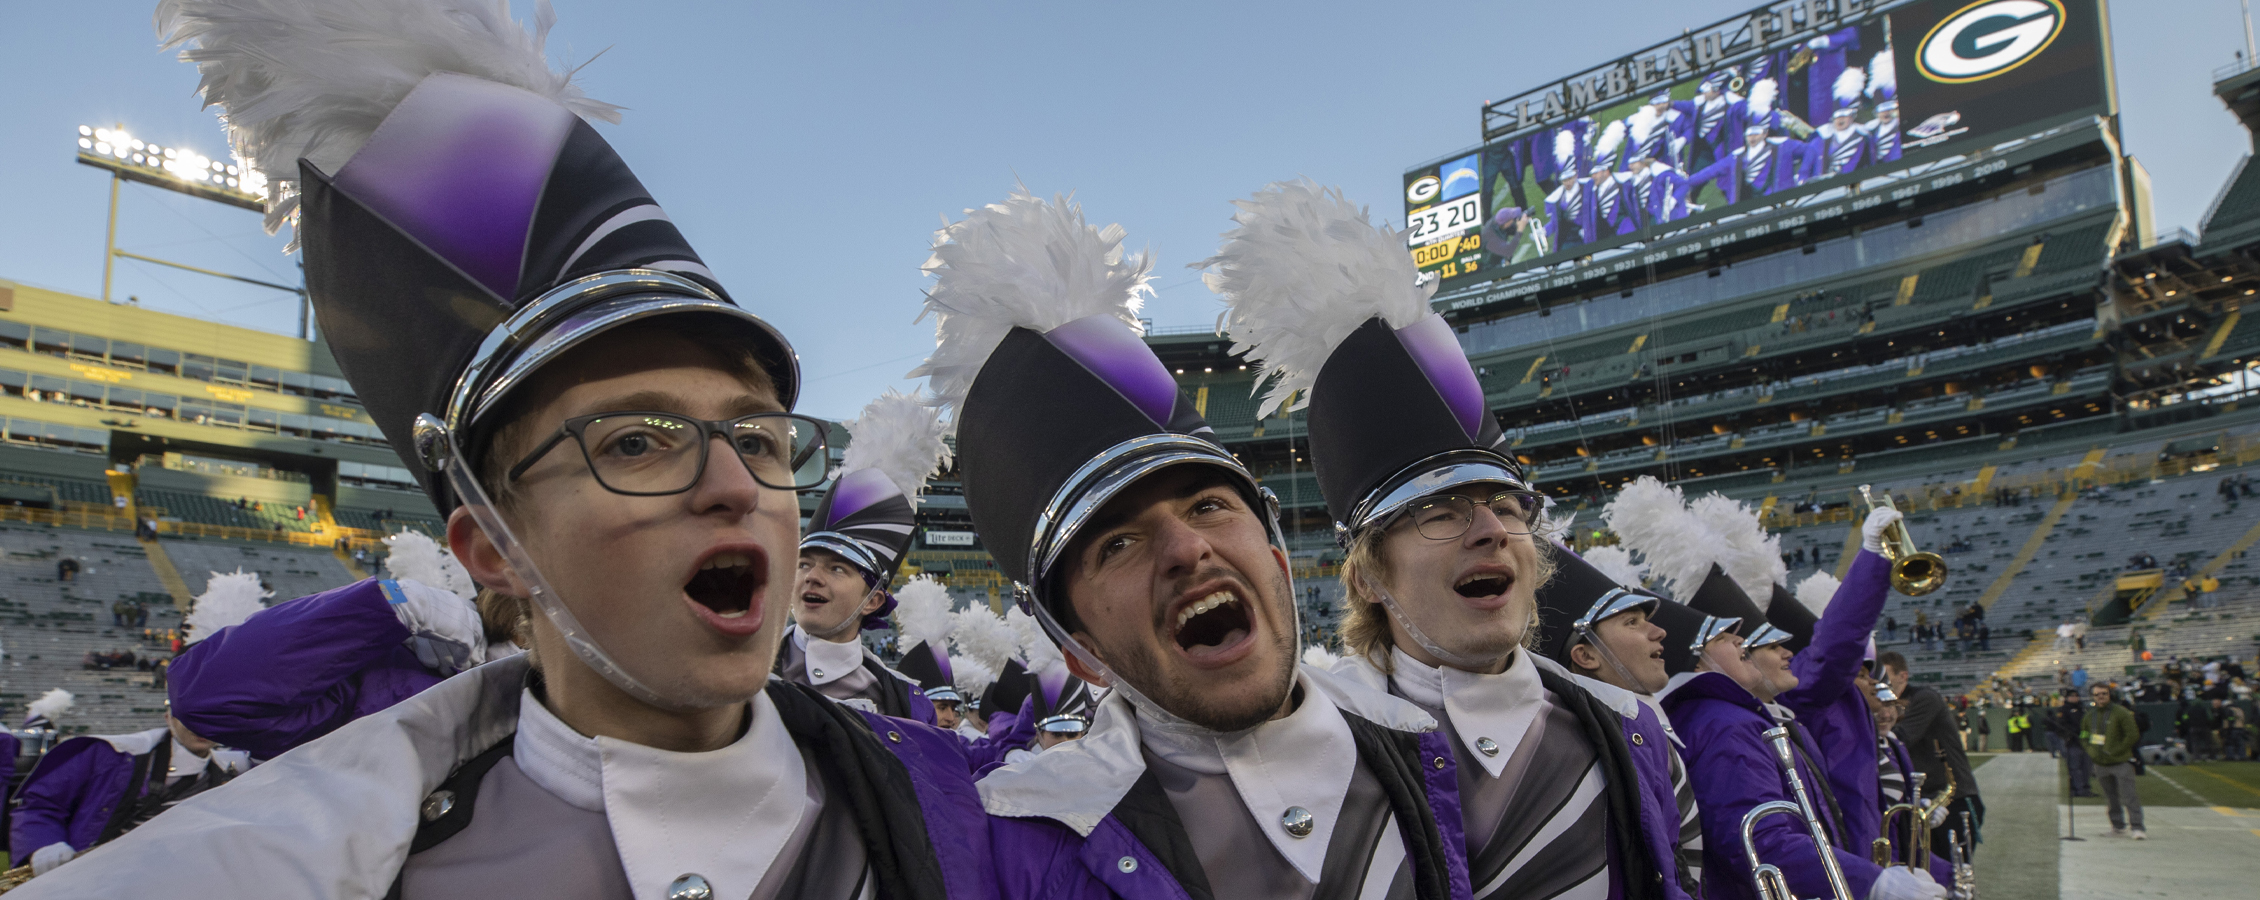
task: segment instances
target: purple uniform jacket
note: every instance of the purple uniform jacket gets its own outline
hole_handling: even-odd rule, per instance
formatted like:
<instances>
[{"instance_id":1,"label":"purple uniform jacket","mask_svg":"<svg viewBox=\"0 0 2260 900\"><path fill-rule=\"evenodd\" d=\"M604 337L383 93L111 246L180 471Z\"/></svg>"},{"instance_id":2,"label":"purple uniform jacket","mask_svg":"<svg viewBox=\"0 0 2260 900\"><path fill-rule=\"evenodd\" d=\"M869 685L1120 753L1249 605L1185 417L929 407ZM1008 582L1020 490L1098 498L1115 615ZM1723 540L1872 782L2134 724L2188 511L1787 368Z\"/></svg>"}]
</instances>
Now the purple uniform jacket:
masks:
<instances>
[{"instance_id":1,"label":"purple uniform jacket","mask_svg":"<svg viewBox=\"0 0 2260 900\"><path fill-rule=\"evenodd\" d=\"M1677 842L1680 828L1677 801L1671 774L1671 743L1660 720L1651 708L1634 700L1639 715L1623 720L1624 739L1641 781L1639 796L1642 840L1653 858L1654 870L1662 875L1662 895L1669 900L1683 900L1688 896L1678 881ZM1624 897L1626 893L1620 877L1612 877L1611 900ZM1623 873L1624 866L1612 864L1613 873Z\"/></svg>"},{"instance_id":2,"label":"purple uniform jacket","mask_svg":"<svg viewBox=\"0 0 2260 900\"><path fill-rule=\"evenodd\" d=\"M404 643L411 635L391 609L380 581L372 579L278 604L187 648L172 664L169 675L172 712L191 732L248 752L256 759L271 759L358 718L389 707L440 682L444 676L422 666Z\"/></svg>"},{"instance_id":3,"label":"purple uniform jacket","mask_svg":"<svg viewBox=\"0 0 2260 900\"><path fill-rule=\"evenodd\" d=\"M76 737L56 745L27 776L15 800L8 843L14 865L22 865L35 850L58 842L66 842L76 851L83 852L96 843L125 793L134 768L133 757L97 737Z\"/></svg>"},{"instance_id":4,"label":"purple uniform jacket","mask_svg":"<svg viewBox=\"0 0 2260 900\"><path fill-rule=\"evenodd\" d=\"M1755 806L1775 800L1794 800L1783 780L1774 753L1761 734L1777 724L1753 695L1722 674L1704 671L1667 691L1661 700L1685 746L1681 753L1696 793L1704 836L1703 892L1705 900L1756 900L1758 896L1740 831L1742 817ZM1781 868L1793 893L1801 897L1827 896L1830 888L1804 822L1778 815L1765 818L1754 831L1760 860ZM1866 897L1879 872L1862 847L1858 853L1832 848L1855 898ZM1801 761L1798 770L1824 822L1829 815L1817 793L1818 775ZM1862 751L1861 759L1873 759L1873 751Z\"/></svg>"},{"instance_id":5,"label":"purple uniform jacket","mask_svg":"<svg viewBox=\"0 0 2260 900\"><path fill-rule=\"evenodd\" d=\"M1105 898L1190 900L1190 895L1153 851L1140 841L1118 817L1109 814L1086 839L1064 825L1051 819L990 817L989 832L1001 898L1012 900L1101 900ZM1461 811L1457 791L1456 761L1448 734L1436 731L1417 735L1425 795L1450 872L1449 895L1456 900L1470 898ZM1414 831L1404 828L1409 857L1418 859Z\"/></svg>"},{"instance_id":6,"label":"purple uniform jacket","mask_svg":"<svg viewBox=\"0 0 2260 900\"><path fill-rule=\"evenodd\" d=\"M990 900L998 895L985 811L971 776L972 767L961 736L925 724L905 725L904 720L856 710L908 771L947 895L955 900Z\"/></svg>"}]
</instances>

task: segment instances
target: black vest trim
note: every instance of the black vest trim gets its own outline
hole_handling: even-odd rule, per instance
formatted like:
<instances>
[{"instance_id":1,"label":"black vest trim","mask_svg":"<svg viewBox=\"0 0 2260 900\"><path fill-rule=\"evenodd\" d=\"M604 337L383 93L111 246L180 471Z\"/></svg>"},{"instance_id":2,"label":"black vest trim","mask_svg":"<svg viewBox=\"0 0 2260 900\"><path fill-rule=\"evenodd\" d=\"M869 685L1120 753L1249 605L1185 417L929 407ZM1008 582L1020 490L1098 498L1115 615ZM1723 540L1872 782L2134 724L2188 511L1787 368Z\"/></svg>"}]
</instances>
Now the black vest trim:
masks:
<instances>
[{"instance_id":1,"label":"black vest trim","mask_svg":"<svg viewBox=\"0 0 2260 900\"><path fill-rule=\"evenodd\" d=\"M1665 895L1664 874L1657 869L1644 837L1642 782L1622 732L1623 716L1565 677L1541 667L1537 670L1543 687L1565 703L1583 726L1586 738L1597 753L1604 774L1610 838L1621 873L1625 900L1659 900Z\"/></svg>"},{"instance_id":2,"label":"black vest trim","mask_svg":"<svg viewBox=\"0 0 2260 900\"><path fill-rule=\"evenodd\" d=\"M1113 810L1112 815L1163 864L1192 900L1213 900L1214 892L1206 877L1204 869L1180 819L1155 775L1149 768L1138 779Z\"/></svg>"},{"instance_id":3,"label":"black vest trim","mask_svg":"<svg viewBox=\"0 0 2260 900\"><path fill-rule=\"evenodd\" d=\"M1420 763L1421 754L1416 734L1389 729L1345 710L1342 714L1353 735L1360 761L1378 782L1387 798L1401 833L1412 839L1406 862L1412 870L1415 896L1424 900L1448 900L1451 895L1450 868L1441 833L1427 799L1426 782Z\"/></svg>"},{"instance_id":4,"label":"black vest trim","mask_svg":"<svg viewBox=\"0 0 2260 900\"><path fill-rule=\"evenodd\" d=\"M861 666L873 676L880 687L878 704L880 713L890 717L916 720L909 707L908 692L917 688L886 669L875 659L866 655Z\"/></svg>"},{"instance_id":5,"label":"black vest trim","mask_svg":"<svg viewBox=\"0 0 2260 900\"><path fill-rule=\"evenodd\" d=\"M133 757L133 769L122 793L96 842L97 846L115 839L133 826L133 820L143 801L150 773L160 767L169 767L170 752L173 741L168 733L151 752Z\"/></svg>"},{"instance_id":6,"label":"black vest trim","mask_svg":"<svg viewBox=\"0 0 2260 900\"><path fill-rule=\"evenodd\" d=\"M449 792L453 803L439 818L421 820L410 847L411 855L429 850L460 832L470 824L481 784L490 770L504 758L511 755L515 737L514 733L461 766L437 789Z\"/></svg>"}]
</instances>

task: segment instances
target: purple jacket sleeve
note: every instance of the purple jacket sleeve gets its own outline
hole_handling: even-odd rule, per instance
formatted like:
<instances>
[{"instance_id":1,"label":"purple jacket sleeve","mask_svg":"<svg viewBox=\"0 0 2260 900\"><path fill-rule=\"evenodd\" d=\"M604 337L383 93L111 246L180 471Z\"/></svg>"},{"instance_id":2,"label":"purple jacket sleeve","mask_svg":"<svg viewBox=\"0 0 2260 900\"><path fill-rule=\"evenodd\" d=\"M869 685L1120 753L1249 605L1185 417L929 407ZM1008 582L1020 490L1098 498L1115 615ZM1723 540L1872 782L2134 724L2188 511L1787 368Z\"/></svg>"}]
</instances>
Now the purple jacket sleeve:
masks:
<instances>
[{"instance_id":1,"label":"purple jacket sleeve","mask_svg":"<svg viewBox=\"0 0 2260 900\"><path fill-rule=\"evenodd\" d=\"M1781 701L1800 713L1822 709L1836 702L1850 689L1864 657L1866 642L1880 617L1889 594L1890 561L1864 549L1858 553L1846 577L1815 626L1812 642L1791 661L1791 671L1798 676L1800 686L1781 695Z\"/></svg>"},{"instance_id":2,"label":"purple jacket sleeve","mask_svg":"<svg viewBox=\"0 0 2260 900\"><path fill-rule=\"evenodd\" d=\"M23 864L34 850L62 841L83 852L98 839L131 772L131 759L96 739L82 738L58 747L29 775L14 800L9 846L14 866Z\"/></svg>"},{"instance_id":3,"label":"purple jacket sleeve","mask_svg":"<svg viewBox=\"0 0 2260 900\"><path fill-rule=\"evenodd\" d=\"M402 646L411 634L394 614L378 580L366 579L355 584L278 604L189 647L170 667L172 713L195 733L267 760L332 731L360 715L388 706L443 679L420 667ZM385 696L363 697L368 689Z\"/></svg>"},{"instance_id":4,"label":"purple jacket sleeve","mask_svg":"<svg viewBox=\"0 0 2260 900\"><path fill-rule=\"evenodd\" d=\"M999 733L995 727L998 723L992 721L991 735L980 739L965 739L967 756L974 772L994 763L1001 762L1009 751L1028 746L1035 738L1035 718L1032 714L1032 697L1025 699L1018 714L999 714L1008 720L1005 730Z\"/></svg>"}]
</instances>

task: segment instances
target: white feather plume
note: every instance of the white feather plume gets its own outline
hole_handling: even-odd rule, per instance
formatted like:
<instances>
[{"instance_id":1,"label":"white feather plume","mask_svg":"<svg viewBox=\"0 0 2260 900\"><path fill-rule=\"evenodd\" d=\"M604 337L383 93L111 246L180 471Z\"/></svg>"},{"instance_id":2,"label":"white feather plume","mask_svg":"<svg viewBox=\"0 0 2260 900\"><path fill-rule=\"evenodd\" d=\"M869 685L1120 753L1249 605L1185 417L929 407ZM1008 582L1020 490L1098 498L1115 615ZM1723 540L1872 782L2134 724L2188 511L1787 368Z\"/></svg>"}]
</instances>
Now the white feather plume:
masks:
<instances>
[{"instance_id":1,"label":"white feather plume","mask_svg":"<svg viewBox=\"0 0 2260 900\"><path fill-rule=\"evenodd\" d=\"M1671 596L1683 600L1691 596L1707 576L1715 560L1709 528L1688 512L1679 488L1662 483L1651 476L1641 476L1621 487L1616 498L1603 508L1601 516L1608 528L1617 534L1624 548L1640 555L1651 576L1658 580L1658 586Z\"/></svg>"},{"instance_id":2,"label":"white feather plume","mask_svg":"<svg viewBox=\"0 0 2260 900\"><path fill-rule=\"evenodd\" d=\"M1748 101L1748 109L1752 120L1763 117L1771 112L1779 90L1777 83L1771 78L1759 80L1751 86Z\"/></svg>"},{"instance_id":3,"label":"white feather plume","mask_svg":"<svg viewBox=\"0 0 2260 900\"><path fill-rule=\"evenodd\" d=\"M948 429L942 424L940 410L918 394L907 396L891 389L867 405L856 419L845 424L851 438L840 467L842 473L867 468L879 469L902 491L915 509L927 479L937 473L950 456L949 446L944 439Z\"/></svg>"},{"instance_id":4,"label":"white feather plume","mask_svg":"<svg viewBox=\"0 0 2260 900\"><path fill-rule=\"evenodd\" d=\"M259 574L239 570L226 574L212 572L206 591L195 598L183 624L186 631L184 642L196 643L216 633L221 629L242 623L252 615L265 609L264 599L272 596L272 592L263 588Z\"/></svg>"},{"instance_id":5,"label":"white feather plume","mask_svg":"<svg viewBox=\"0 0 2260 900\"><path fill-rule=\"evenodd\" d=\"M1823 613L1841 584L1835 576L1826 571L1818 571L1799 583L1795 589L1795 597L1817 616Z\"/></svg>"},{"instance_id":6,"label":"white feather plume","mask_svg":"<svg viewBox=\"0 0 2260 900\"><path fill-rule=\"evenodd\" d=\"M1601 167L1609 169L1608 158L1614 155L1623 144L1626 136L1626 126L1624 120L1611 121L1603 130L1595 141L1594 158ZM1646 111L1650 107L1642 106L1641 110Z\"/></svg>"},{"instance_id":7,"label":"white feather plume","mask_svg":"<svg viewBox=\"0 0 2260 900\"><path fill-rule=\"evenodd\" d=\"M966 656L952 655L950 659L954 687L969 699L979 698L998 678L998 669L978 659Z\"/></svg>"},{"instance_id":8,"label":"white feather plume","mask_svg":"<svg viewBox=\"0 0 2260 900\"><path fill-rule=\"evenodd\" d=\"M1339 662L1341 657L1324 645L1318 644L1312 644L1305 648L1301 657L1301 663L1322 670L1331 671Z\"/></svg>"},{"instance_id":9,"label":"white feather plume","mask_svg":"<svg viewBox=\"0 0 2260 900\"><path fill-rule=\"evenodd\" d=\"M617 123L620 107L588 98L572 80L573 70L553 70L545 56L545 41L556 15L547 0L538 0L530 27L512 19L507 0L161 0L153 24L165 49L184 47L181 58L198 66L204 105L220 107L233 152L268 180L267 230L272 234L296 211L301 157L333 174L364 145L384 118L427 76L441 72L458 73L521 88L550 98L582 117Z\"/></svg>"},{"instance_id":10,"label":"white feather plume","mask_svg":"<svg viewBox=\"0 0 2260 900\"><path fill-rule=\"evenodd\" d=\"M994 614L985 604L975 603L955 613L950 635L956 653L980 661L993 671L1002 667L1006 661L1019 654L1019 634L1005 619Z\"/></svg>"},{"instance_id":11,"label":"white feather plume","mask_svg":"<svg viewBox=\"0 0 2260 900\"><path fill-rule=\"evenodd\" d=\"M991 352L1015 326L1045 331L1091 315L1111 315L1136 332L1140 327L1136 313L1150 292L1150 254L1127 254L1122 245L1125 231L1115 223L1100 229L1086 224L1080 206L1064 195L1045 201L1019 186L1004 202L965 212L965 218L936 231L931 255L922 270L935 278L920 317L935 316L937 346L926 362L905 377L928 377L937 404L957 408Z\"/></svg>"},{"instance_id":12,"label":"white feather plume","mask_svg":"<svg viewBox=\"0 0 2260 900\"><path fill-rule=\"evenodd\" d=\"M1841 106L1850 106L1857 103L1863 94L1867 79L1865 71L1857 66L1848 66L1839 75L1832 87L1832 94L1836 102Z\"/></svg>"},{"instance_id":13,"label":"white feather plume","mask_svg":"<svg viewBox=\"0 0 2260 900\"><path fill-rule=\"evenodd\" d=\"M897 602L894 612L899 646L906 649L922 642L937 650L947 651L947 642L954 624L951 599L946 588L930 576L921 575L910 580L900 589L894 592Z\"/></svg>"},{"instance_id":14,"label":"white feather plume","mask_svg":"<svg viewBox=\"0 0 2260 900\"><path fill-rule=\"evenodd\" d=\"M1596 546L1581 554L1584 560L1617 584L1627 587L1639 587L1644 584L1648 567L1633 561L1629 550L1621 546Z\"/></svg>"},{"instance_id":15,"label":"white feather plume","mask_svg":"<svg viewBox=\"0 0 2260 900\"><path fill-rule=\"evenodd\" d=\"M1634 147L1639 148L1646 146L1656 127L1661 123L1661 119L1652 106L1642 104L1624 121L1628 123L1628 135Z\"/></svg>"},{"instance_id":16,"label":"white feather plume","mask_svg":"<svg viewBox=\"0 0 2260 900\"><path fill-rule=\"evenodd\" d=\"M1535 536L1540 540L1564 545L1574 529L1575 510L1563 511L1560 507L1550 506L1542 511L1536 525Z\"/></svg>"},{"instance_id":17,"label":"white feather plume","mask_svg":"<svg viewBox=\"0 0 2260 900\"><path fill-rule=\"evenodd\" d=\"M383 539L390 551L385 563L386 572L395 580L409 580L452 593L465 600L474 599L478 588L467 571L449 550L424 533L412 530L405 530Z\"/></svg>"},{"instance_id":18,"label":"white feather plume","mask_svg":"<svg viewBox=\"0 0 2260 900\"><path fill-rule=\"evenodd\" d=\"M1203 281L1229 305L1223 321L1235 344L1229 350L1259 364L1256 389L1270 383L1257 417L1269 416L1292 397L1297 409L1309 403L1308 390L1335 347L1369 319L1379 315L1393 328L1404 328L1434 314L1428 303L1436 282L1421 277L1402 240L1391 228L1370 223L1366 210L1347 201L1339 190L1299 179L1270 184L1246 199L1234 201L1236 227L1226 233L1217 254L1192 265L1206 271Z\"/></svg>"},{"instance_id":19,"label":"white feather plume","mask_svg":"<svg viewBox=\"0 0 2260 900\"><path fill-rule=\"evenodd\" d=\"M1575 168L1578 143L1575 134L1565 129L1556 133L1553 151L1556 166L1560 171L1567 172Z\"/></svg>"},{"instance_id":20,"label":"white feather plume","mask_svg":"<svg viewBox=\"0 0 2260 900\"><path fill-rule=\"evenodd\" d=\"M1867 94L1879 100L1896 95L1896 74L1895 55L1892 47L1886 46L1872 57L1867 68Z\"/></svg>"},{"instance_id":21,"label":"white feather plume","mask_svg":"<svg viewBox=\"0 0 2260 900\"><path fill-rule=\"evenodd\" d=\"M1787 568L1781 557L1779 536L1767 534L1760 522L1757 509L1712 492L1689 503L1690 513L1706 525L1717 540L1713 545L1715 560L1746 594L1762 608L1770 604L1774 585L1787 583Z\"/></svg>"},{"instance_id":22,"label":"white feather plume","mask_svg":"<svg viewBox=\"0 0 2260 900\"><path fill-rule=\"evenodd\" d=\"M35 717L44 718L50 721L57 721L75 706L75 697L71 691L59 687L51 689L37 699L28 704L26 708L27 718Z\"/></svg>"},{"instance_id":23,"label":"white feather plume","mask_svg":"<svg viewBox=\"0 0 2260 900\"><path fill-rule=\"evenodd\" d=\"M1018 636L1018 645L1025 670L1032 672L1048 669L1051 664L1063 660L1063 655L1035 617L1015 607L1007 611L1006 620L1013 628Z\"/></svg>"}]
</instances>

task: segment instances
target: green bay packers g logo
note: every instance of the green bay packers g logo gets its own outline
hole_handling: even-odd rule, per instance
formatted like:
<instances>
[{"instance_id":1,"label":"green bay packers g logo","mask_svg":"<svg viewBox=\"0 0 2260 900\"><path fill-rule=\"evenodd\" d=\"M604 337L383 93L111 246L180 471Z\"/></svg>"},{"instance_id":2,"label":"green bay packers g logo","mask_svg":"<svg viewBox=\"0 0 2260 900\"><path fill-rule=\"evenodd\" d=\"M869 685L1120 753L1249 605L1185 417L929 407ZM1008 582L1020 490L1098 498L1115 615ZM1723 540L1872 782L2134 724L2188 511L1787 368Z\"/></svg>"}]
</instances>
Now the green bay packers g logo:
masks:
<instances>
[{"instance_id":1,"label":"green bay packers g logo","mask_svg":"<svg viewBox=\"0 0 2260 900\"><path fill-rule=\"evenodd\" d=\"M2060 0L1981 0L1960 9L1937 24L1916 48L1918 70L1930 80L1945 83L1965 83L1986 79L2011 71L2041 53L2062 31L2066 15Z\"/></svg>"}]
</instances>

